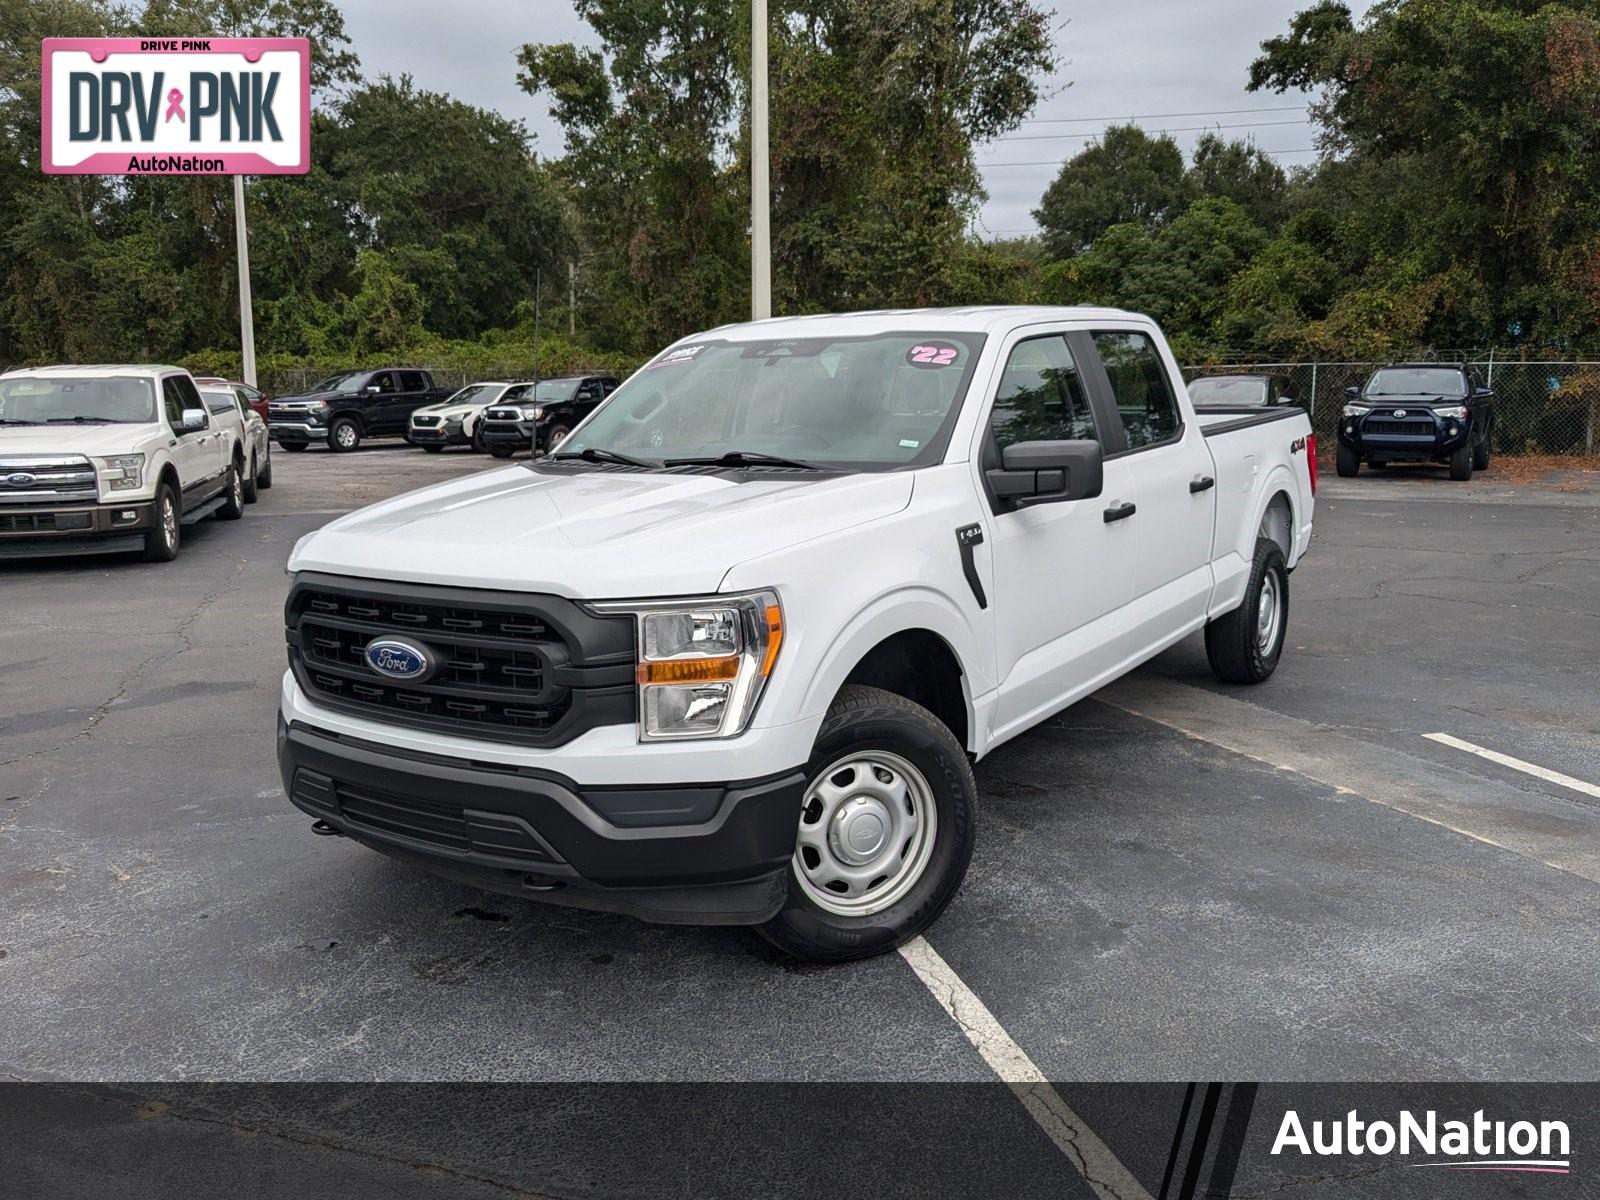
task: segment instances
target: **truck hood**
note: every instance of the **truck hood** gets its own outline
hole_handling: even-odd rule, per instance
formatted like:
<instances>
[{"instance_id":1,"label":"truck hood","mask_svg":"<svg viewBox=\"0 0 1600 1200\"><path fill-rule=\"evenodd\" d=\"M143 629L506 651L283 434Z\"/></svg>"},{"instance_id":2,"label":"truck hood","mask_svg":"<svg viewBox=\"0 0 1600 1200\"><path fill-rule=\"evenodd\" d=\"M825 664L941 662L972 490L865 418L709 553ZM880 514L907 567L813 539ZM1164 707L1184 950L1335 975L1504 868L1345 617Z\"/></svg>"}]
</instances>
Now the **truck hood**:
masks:
<instances>
[{"instance_id":1,"label":"truck hood","mask_svg":"<svg viewBox=\"0 0 1600 1200\"><path fill-rule=\"evenodd\" d=\"M391 580L553 593L575 599L618 599L716 592L728 571L744 561L898 512L910 502L913 479L905 472L816 477L798 474L739 480L707 474L540 471L517 465L422 489L349 514L304 539L293 554L288 568Z\"/></svg>"},{"instance_id":2,"label":"truck hood","mask_svg":"<svg viewBox=\"0 0 1600 1200\"><path fill-rule=\"evenodd\" d=\"M110 455L134 453L141 442L157 428L152 424L76 425L57 424L40 426L0 426L0 455L38 455L61 454Z\"/></svg>"}]
</instances>

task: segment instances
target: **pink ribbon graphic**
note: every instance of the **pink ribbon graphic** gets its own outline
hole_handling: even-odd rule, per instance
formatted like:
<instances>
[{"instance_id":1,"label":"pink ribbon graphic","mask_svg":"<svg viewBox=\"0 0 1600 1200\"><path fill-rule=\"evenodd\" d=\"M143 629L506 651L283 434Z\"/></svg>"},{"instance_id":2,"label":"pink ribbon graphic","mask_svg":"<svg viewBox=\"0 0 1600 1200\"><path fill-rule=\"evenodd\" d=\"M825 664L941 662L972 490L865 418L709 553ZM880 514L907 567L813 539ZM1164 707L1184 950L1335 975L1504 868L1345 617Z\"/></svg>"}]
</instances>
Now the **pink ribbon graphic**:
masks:
<instances>
[{"instance_id":1,"label":"pink ribbon graphic","mask_svg":"<svg viewBox=\"0 0 1600 1200\"><path fill-rule=\"evenodd\" d=\"M181 121L186 120L186 116L182 106L183 94L180 89L174 88L168 94L169 106L164 121L169 122L175 117Z\"/></svg>"}]
</instances>

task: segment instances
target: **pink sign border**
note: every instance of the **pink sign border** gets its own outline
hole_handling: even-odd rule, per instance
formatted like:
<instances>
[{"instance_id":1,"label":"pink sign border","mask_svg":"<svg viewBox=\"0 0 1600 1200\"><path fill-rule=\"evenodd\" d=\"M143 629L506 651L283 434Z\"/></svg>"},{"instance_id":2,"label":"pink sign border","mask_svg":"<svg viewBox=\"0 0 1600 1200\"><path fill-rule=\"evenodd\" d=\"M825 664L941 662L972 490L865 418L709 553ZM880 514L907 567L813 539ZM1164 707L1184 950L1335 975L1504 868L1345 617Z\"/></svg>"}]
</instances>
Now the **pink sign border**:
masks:
<instances>
[{"instance_id":1,"label":"pink sign border","mask_svg":"<svg viewBox=\"0 0 1600 1200\"><path fill-rule=\"evenodd\" d=\"M307 38L130 38L87 38L53 37L42 41L42 92L41 159L43 173L61 175L83 174L100 175L300 175L310 171L310 44ZM87 51L96 62L103 62L111 54L198 53L241 53L248 62L257 62L265 52L293 51L301 58L303 96L300 130L301 158L297 164L276 164L254 152L100 152L72 166L53 162L51 143L53 54L62 51ZM219 160L219 170L153 171L128 170L127 162L134 157L172 158L182 156ZM159 41L208 41L208 50L143 49L144 42Z\"/></svg>"}]
</instances>

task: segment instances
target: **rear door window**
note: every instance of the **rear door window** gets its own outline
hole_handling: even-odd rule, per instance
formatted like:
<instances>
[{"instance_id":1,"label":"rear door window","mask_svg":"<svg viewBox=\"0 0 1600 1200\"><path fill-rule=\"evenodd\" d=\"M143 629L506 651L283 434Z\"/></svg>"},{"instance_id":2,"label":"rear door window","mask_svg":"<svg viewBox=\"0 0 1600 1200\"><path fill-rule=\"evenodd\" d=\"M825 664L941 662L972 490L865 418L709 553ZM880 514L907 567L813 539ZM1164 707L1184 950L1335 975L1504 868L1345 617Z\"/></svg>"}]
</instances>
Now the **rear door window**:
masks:
<instances>
[{"instance_id":1,"label":"rear door window","mask_svg":"<svg viewBox=\"0 0 1600 1200\"><path fill-rule=\"evenodd\" d=\"M405 392L420 392L428 390L428 384L425 376L420 371L404 371L400 373L401 383L401 390Z\"/></svg>"},{"instance_id":2,"label":"rear door window","mask_svg":"<svg viewBox=\"0 0 1600 1200\"><path fill-rule=\"evenodd\" d=\"M1119 413L1128 451L1135 450L1173 440L1181 434L1181 418L1166 370L1153 340L1144 333L1128 331L1094 332L1092 338L1109 381L1114 403Z\"/></svg>"}]
</instances>

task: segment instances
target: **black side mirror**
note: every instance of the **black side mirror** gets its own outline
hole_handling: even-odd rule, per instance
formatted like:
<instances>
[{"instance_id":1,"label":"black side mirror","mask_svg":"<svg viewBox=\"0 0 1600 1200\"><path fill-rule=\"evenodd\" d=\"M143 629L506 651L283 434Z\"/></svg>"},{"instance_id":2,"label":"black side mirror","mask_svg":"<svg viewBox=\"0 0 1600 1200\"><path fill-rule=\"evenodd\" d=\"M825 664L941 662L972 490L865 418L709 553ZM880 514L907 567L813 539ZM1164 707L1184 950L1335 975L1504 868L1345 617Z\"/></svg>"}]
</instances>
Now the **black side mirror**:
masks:
<instances>
[{"instance_id":1,"label":"black side mirror","mask_svg":"<svg viewBox=\"0 0 1600 1200\"><path fill-rule=\"evenodd\" d=\"M1474 388L1474 395L1479 398L1493 398L1495 395L1494 389L1487 387L1479 386Z\"/></svg>"},{"instance_id":2,"label":"black side mirror","mask_svg":"<svg viewBox=\"0 0 1600 1200\"><path fill-rule=\"evenodd\" d=\"M1346 396L1353 399L1359 398L1360 394L1360 388L1356 386L1347 386L1344 390Z\"/></svg>"},{"instance_id":3,"label":"black side mirror","mask_svg":"<svg viewBox=\"0 0 1600 1200\"><path fill-rule=\"evenodd\" d=\"M986 472L990 487L1002 506L1013 509L1039 504L1098 497L1103 489L1103 464L1101 444L1092 440L1061 440L1017 443L1002 451L1002 466Z\"/></svg>"}]
</instances>

